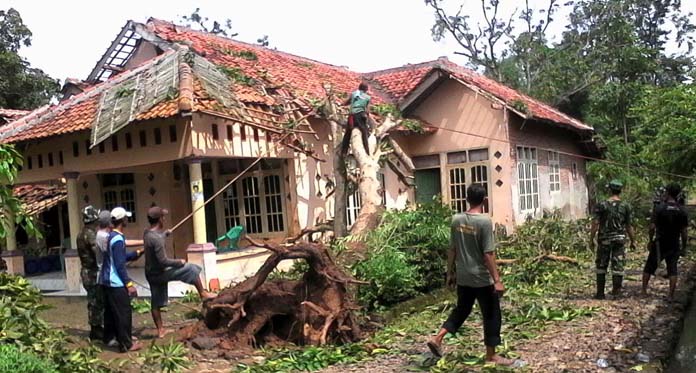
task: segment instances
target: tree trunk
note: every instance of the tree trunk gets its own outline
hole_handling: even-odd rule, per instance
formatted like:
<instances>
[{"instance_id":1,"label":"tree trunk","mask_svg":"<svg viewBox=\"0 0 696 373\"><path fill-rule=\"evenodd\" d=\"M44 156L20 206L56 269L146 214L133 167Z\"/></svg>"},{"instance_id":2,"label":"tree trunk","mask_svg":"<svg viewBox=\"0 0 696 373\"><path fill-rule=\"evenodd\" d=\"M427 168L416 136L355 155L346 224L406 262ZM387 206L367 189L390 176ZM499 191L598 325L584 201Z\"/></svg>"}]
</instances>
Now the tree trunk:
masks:
<instances>
[{"instance_id":1,"label":"tree trunk","mask_svg":"<svg viewBox=\"0 0 696 373\"><path fill-rule=\"evenodd\" d=\"M339 238L344 237L348 234L346 213L347 209L346 180L346 171L345 160L341 151L341 146L343 134L343 128L334 121L330 121L331 126L333 151L334 187L334 237Z\"/></svg>"},{"instance_id":2,"label":"tree trunk","mask_svg":"<svg viewBox=\"0 0 696 373\"><path fill-rule=\"evenodd\" d=\"M363 144L360 130L354 128L351 134L351 144L353 155L360 170L358 182L358 187L361 200L361 207L360 212L355 222L351 228L351 235L361 235L375 228L378 224L380 213L383 209L382 203L383 199L379 192L381 186L378 177L378 173L380 169L379 159L381 154L374 142L375 137L370 135L370 154L366 151Z\"/></svg>"}]
</instances>

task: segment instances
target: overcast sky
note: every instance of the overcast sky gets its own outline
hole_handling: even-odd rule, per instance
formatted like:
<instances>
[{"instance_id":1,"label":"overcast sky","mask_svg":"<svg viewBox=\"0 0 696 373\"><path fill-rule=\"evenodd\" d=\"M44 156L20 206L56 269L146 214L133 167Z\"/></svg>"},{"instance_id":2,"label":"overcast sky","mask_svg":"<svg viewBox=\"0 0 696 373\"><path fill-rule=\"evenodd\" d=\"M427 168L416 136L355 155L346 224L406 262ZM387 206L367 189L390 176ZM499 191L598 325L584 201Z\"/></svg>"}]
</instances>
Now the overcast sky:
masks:
<instances>
[{"instance_id":1,"label":"overcast sky","mask_svg":"<svg viewBox=\"0 0 696 373\"><path fill-rule=\"evenodd\" d=\"M61 80L70 77L84 79L128 19L143 22L152 17L174 21L200 7L202 14L218 20L231 19L237 39L253 43L261 36L268 35L271 46L280 50L329 63L346 66L356 71L365 72L431 60L443 55L462 65L467 61L453 53L459 47L453 41L433 42L430 31L434 18L432 11L420 0L229 0L225 1L143 0L92 1L84 0L0 0L0 9L16 8L33 33L33 46L21 49L21 53L34 66ZM474 18L479 18L480 0L449 0L450 5L464 4ZM508 14L520 4L521 0L502 0L502 12ZM560 33L565 23L565 15L560 15L553 28L554 33ZM684 7L696 11L696 0L683 0ZM531 0L532 3L545 4L549 0Z\"/></svg>"}]
</instances>

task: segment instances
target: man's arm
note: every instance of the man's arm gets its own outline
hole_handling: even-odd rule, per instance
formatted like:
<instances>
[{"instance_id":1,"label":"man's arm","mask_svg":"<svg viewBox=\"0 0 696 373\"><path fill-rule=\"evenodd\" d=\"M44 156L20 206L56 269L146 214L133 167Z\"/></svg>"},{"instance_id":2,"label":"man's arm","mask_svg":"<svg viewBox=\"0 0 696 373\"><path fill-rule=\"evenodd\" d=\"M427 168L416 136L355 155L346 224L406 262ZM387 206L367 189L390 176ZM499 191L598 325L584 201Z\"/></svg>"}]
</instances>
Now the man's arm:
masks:
<instances>
[{"instance_id":1,"label":"man's arm","mask_svg":"<svg viewBox=\"0 0 696 373\"><path fill-rule=\"evenodd\" d=\"M140 246L140 247L144 246L144 241L142 240L126 239L125 242L126 247Z\"/></svg>"},{"instance_id":2,"label":"man's arm","mask_svg":"<svg viewBox=\"0 0 696 373\"><path fill-rule=\"evenodd\" d=\"M686 251L688 243L688 227L684 227L681 231L681 243L682 241L681 250L681 254L682 256L686 255Z\"/></svg>"},{"instance_id":3,"label":"man's arm","mask_svg":"<svg viewBox=\"0 0 696 373\"><path fill-rule=\"evenodd\" d=\"M595 246L595 240L599 227L599 223L597 219L593 219L591 223L590 234L590 245L593 249Z\"/></svg>"},{"instance_id":4,"label":"man's arm","mask_svg":"<svg viewBox=\"0 0 696 373\"><path fill-rule=\"evenodd\" d=\"M631 249L634 250L636 248L634 231L632 225L629 224L626 228L627 236L628 234Z\"/></svg>"},{"instance_id":5,"label":"man's arm","mask_svg":"<svg viewBox=\"0 0 696 373\"><path fill-rule=\"evenodd\" d=\"M446 285L451 286L455 284L456 274L456 248L452 243L448 251L447 260L447 270Z\"/></svg>"},{"instance_id":6,"label":"man's arm","mask_svg":"<svg viewBox=\"0 0 696 373\"><path fill-rule=\"evenodd\" d=\"M494 251L484 253L484 264L486 267L494 282L494 287L497 292L502 294L505 290L504 286L501 279L497 266L496 261L496 255Z\"/></svg>"}]
</instances>

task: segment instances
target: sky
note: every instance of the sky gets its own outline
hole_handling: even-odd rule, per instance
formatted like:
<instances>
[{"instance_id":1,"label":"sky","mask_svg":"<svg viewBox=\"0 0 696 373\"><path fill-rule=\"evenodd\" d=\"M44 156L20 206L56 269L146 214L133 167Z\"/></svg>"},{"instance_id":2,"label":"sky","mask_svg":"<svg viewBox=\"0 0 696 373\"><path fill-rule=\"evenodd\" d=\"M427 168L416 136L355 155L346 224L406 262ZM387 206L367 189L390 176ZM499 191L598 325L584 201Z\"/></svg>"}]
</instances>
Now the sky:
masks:
<instances>
[{"instance_id":1,"label":"sky","mask_svg":"<svg viewBox=\"0 0 696 373\"><path fill-rule=\"evenodd\" d=\"M198 7L203 15L219 20L231 19L234 32L239 33L238 40L254 43L261 36L268 35L271 47L287 52L324 62L347 67L357 72L366 72L432 60L444 55L456 63L464 64L468 61L463 57L453 53L461 48L451 39L438 42L433 41L430 30L434 22L433 11L421 0L354 0L348 1L326 0L203 0L195 1L173 0L120 0L116 1L80 0L0 0L0 9L16 8L33 34L32 46L19 51L34 66L61 80L67 77L85 79L127 20L144 22L150 17L177 22L181 15L189 14ZM480 0L449 0L445 4L451 6L464 5L464 9L475 20L480 19ZM520 0L501 0L501 13L510 14L520 4ZM564 26L566 16L560 13L550 32L560 34ZM696 0L683 0L684 7L692 11L696 11ZM545 4L549 0L531 0L531 4Z\"/></svg>"}]
</instances>

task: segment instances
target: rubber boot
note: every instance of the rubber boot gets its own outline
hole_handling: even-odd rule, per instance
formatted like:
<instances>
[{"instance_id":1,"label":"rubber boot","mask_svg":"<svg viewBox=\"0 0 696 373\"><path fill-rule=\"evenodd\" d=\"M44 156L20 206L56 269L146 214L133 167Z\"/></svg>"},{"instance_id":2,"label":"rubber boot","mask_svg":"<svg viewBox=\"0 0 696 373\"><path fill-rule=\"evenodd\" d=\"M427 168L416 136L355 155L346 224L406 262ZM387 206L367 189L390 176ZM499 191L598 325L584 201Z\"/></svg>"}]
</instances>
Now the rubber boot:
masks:
<instances>
[{"instance_id":1,"label":"rubber boot","mask_svg":"<svg viewBox=\"0 0 696 373\"><path fill-rule=\"evenodd\" d=\"M612 296L617 297L621 296L622 290L622 286L623 276L618 275L614 275L612 278Z\"/></svg>"},{"instance_id":2,"label":"rubber boot","mask_svg":"<svg viewBox=\"0 0 696 373\"><path fill-rule=\"evenodd\" d=\"M597 299L601 299L599 300L605 299L605 290L606 278L606 274L603 273L601 274L598 273L596 276L597 288L596 294L594 298Z\"/></svg>"},{"instance_id":3,"label":"rubber boot","mask_svg":"<svg viewBox=\"0 0 696 373\"><path fill-rule=\"evenodd\" d=\"M104 335L103 328L100 326L92 326L90 332L89 336L90 340L95 341L101 341L103 338L103 333Z\"/></svg>"}]
</instances>

